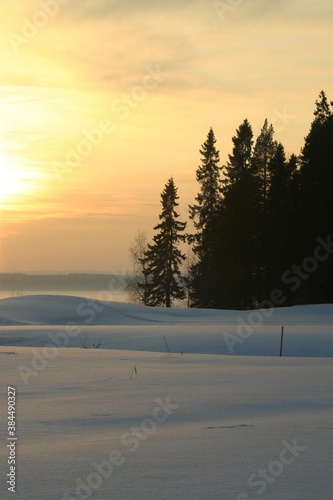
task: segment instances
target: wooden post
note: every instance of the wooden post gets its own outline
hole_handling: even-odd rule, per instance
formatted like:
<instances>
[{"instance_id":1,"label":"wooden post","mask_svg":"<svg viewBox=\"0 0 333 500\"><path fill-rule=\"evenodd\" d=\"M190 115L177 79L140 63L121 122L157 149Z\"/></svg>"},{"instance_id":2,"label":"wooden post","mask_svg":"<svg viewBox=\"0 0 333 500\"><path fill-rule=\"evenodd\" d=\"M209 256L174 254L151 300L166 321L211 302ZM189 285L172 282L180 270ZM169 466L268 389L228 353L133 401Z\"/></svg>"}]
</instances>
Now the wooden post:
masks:
<instances>
[{"instance_id":1,"label":"wooden post","mask_svg":"<svg viewBox=\"0 0 333 500\"><path fill-rule=\"evenodd\" d=\"M280 357L282 356L283 344L284 327L285 326L282 326L281 331L280 347Z\"/></svg>"}]
</instances>

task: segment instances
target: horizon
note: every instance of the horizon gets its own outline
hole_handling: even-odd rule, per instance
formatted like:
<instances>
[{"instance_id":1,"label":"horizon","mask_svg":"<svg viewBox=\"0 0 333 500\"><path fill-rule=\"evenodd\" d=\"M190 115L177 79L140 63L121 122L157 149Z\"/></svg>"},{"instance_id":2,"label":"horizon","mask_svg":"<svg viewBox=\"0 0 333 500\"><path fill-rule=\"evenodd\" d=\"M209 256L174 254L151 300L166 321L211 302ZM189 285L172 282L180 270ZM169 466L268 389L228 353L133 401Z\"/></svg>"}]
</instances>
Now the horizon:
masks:
<instances>
[{"instance_id":1,"label":"horizon","mask_svg":"<svg viewBox=\"0 0 333 500\"><path fill-rule=\"evenodd\" d=\"M288 155L299 154L311 125L315 103L321 89L326 92L330 101L333 97L332 33L331 24L333 5L328 0L310 1L300 7L296 0L270 3L259 0L248 2L210 2L203 4L197 0L153 4L148 0L138 3L131 0L125 3L108 1L22 0L19 4L2 6L4 23L0 27L2 73L0 106L3 119L0 132L0 273L56 273L117 273L132 269L129 248L139 230L145 231L150 240L160 212L160 195L167 180L173 175L178 191L180 220L188 221L188 208L197 193L196 170L200 160L199 150L211 126L214 130L223 166L232 150L232 136L246 117L249 121L257 138L266 117L275 127L275 139L282 142Z\"/></svg>"},{"instance_id":2,"label":"horizon","mask_svg":"<svg viewBox=\"0 0 333 500\"><path fill-rule=\"evenodd\" d=\"M27 271L29 272L21 271L6 272L0 271L0 275L9 274L13 275L17 274L24 275L36 275L40 276L47 275L51 276L54 275L62 275L64 276L81 274L92 275L114 275L125 276L125 270L120 270L112 272L106 271L105 272L99 271L88 270L80 271L81 270L69 271L64 270L62 271L50 271L46 270L41 272L35 271Z\"/></svg>"}]
</instances>

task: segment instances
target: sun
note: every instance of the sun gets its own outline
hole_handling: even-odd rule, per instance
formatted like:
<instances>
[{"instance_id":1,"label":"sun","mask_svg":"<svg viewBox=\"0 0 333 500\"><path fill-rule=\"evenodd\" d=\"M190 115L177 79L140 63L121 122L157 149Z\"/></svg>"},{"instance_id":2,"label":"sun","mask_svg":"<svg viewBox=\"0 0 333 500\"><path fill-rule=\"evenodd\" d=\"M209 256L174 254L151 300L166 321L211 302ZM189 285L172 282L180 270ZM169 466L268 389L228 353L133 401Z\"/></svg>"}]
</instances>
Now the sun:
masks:
<instances>
[{"instance_id":1,"label":"sun","mask_svg":"<svg viewBox=\"0 0 333 500\"><path fill-rule=\"evenodd\" d=\"M22 193L22 183L19 177L18 172L9 170L9 168L1 164L0 165L0 203L6 200L8 197Z\"/></svg>"},{"instance_id":2,"label":"sun","mask_svg":"<svg viewBox=\"0 0 333 500\"><path fill-rule=\"evenodd\" d=\"M20 195L26 194L30 191L29 186L27 180L27 173L23 170L18 169L13 163L13 161L2 152L0 150L0 203L4 203L6 201L10 198L16 197Z\"/></svg>"}]
</instances>

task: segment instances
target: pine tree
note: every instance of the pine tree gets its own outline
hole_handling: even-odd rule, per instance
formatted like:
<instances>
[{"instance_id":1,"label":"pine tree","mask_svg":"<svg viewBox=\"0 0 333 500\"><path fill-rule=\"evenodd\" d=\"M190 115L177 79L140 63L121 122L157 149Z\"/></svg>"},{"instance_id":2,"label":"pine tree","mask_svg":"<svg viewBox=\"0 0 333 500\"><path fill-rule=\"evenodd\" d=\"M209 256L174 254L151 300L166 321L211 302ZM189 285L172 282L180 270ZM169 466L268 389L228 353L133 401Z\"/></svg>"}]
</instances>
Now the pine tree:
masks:
<instances>
[{"instance_id":1,"label":"pine tree","mask_svg":"<svg viewBox=\"0 0 333 500\"><path fill-rule=\"evenodd\" d=\"M190 219L192 219L197 233L192 237L193 247L193 252L196 258L196 262L191 268L190 294L192 306L201 307L218 307L219 302L218 295L221 284L218 278L219 253L218 236L218 228L219 216L221 205L221 189L220 168L218 164L220 159L219 152L216 148L216 140L212 127L205 142L200 150L201 158L201 163L196 172L196 178L200 186L200 190L195 199L195 204L190 207Z\"/></svg>"},{"instance_id":2,"label":"pine tree","mask_svg":"<svg viewBox=\"0 0 333 500\"><path fill-rule=\"evenodd\" d=\"M179 242L185 240L185 235L181 234L185 230L186 222L181 222L177 220L179 216L175 210L178 205L177 200L178 200L177 191L173 178L170 178L166 185L164 190L161 195L162 212L159 217L160 223L154 227L154 230L159 232L153 236L153 243L149 244L143 260L145 268L144 274L148 283L146 304L152 306L160 306L171 307L173 299L185 299L184 287L182 283L180 266L187 257L178 249Z\"/></svg>"}]
</instances>

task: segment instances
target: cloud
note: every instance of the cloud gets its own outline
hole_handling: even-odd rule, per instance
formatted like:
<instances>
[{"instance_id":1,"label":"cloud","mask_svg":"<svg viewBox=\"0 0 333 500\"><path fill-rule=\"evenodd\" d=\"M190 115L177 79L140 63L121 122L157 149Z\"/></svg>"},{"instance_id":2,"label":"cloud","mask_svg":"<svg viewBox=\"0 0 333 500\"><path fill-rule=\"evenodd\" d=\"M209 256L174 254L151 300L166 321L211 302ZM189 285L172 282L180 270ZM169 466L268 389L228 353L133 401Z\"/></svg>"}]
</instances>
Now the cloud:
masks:
<instances>
[{"instance_id":1,"label":"cloud","mask_svg":"<svg viewBox=\"0 0 333 500\"><path fill-rule=\"evenodd\" d=\"M300 21L311 20L312 22L316 20L327 20L327 17L333 13L333 6L331 0L306 0L300 3L299 0L276 0L269 2L266 0L241 0L237 6L232 10L226 11L232 14L225 19L229 22L242 18L250 21L261 22L261 20L283 20L289 23L296 21ZM229 4L227 1L222 3Z\"/></svg>"},{"instance_id":2,"label":"cloud","mask_svg":"<svg viewBox=\"0 0 333 500\"><path fill-rule=\"evenodd\" d=\"M227 11L223 23L219 17L216 4L190 0L172 1L145 0L140 2L133 0L72 0L66 5L62 6L60 14L45 27L32 42L34 51L27 53L29 64L25 67L20 58L4 79L8 84L52 86L52 82L58 86L74 86L89 90L98 89L107 92L129 92L143 77L149 65L159 64L170 74L164 85L170 92L206 88L224 88L224 82L232 79L237 87L243 66L247 74L242 83L249 89L250 60L262 67L252 72L255 82L272 62L268 49L275 51L274 45L285 46L286 37L289 43L286 52L281 55L288 65L288 59L294 55L300 39L305 51L308 44L306 37L326 25L333 9L331 1L308 0L300 5L298 1L278 0L270 3L265 0L242 1ZM233 6L225 0L219 4Z\"/></svg>"},{"instance_id":3,"label":"cloud","mask_svg":"<svg viewBox=\"0 0 333 500\"><path fill-rule=\"evenodd\" d=\"M203 2L198 0L123 0L71 0L64 10L64 15L68 15L77 19L88 19L92 21L100 21L116 19L130 22L131 18L139 15L153 17L162 13L165 16L175 13L188 15L183 18L185 25L188 20L188 16L192 17L197 12L215 15L223 10L225 14L225 21L230 22L238 16L255 19L275 17L291 17L299 19L312 18L325 18L333 9L331 0L306 0L301 3L297 0L276 0L269 2L265 0L241 0L233 2L227 0ZM201 19L204 23L207 19ZM165 21L164 25L169 24Z\"/></svg>"},{"instance_id":4,"label":"cloud","mask_svg":"<svg viewBox=\"0 0 333 500\"><path fill-rule=\"evenodd\" d=\"M134 15L140 12L153 14L155 12L162 11L179 10L188 7L192 8L198 6L201 2L198 0L142 0L138 2L137 0L94 0L94 3L90 0L73 0L69 3L67 11L80 18L99 19L105 19L105 17L113 17L118 16L123 18Z\"/></svg>"}]
</instances>

